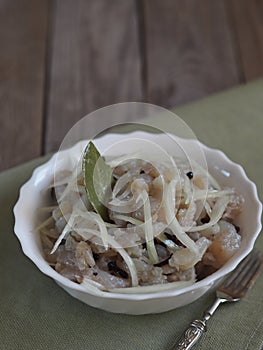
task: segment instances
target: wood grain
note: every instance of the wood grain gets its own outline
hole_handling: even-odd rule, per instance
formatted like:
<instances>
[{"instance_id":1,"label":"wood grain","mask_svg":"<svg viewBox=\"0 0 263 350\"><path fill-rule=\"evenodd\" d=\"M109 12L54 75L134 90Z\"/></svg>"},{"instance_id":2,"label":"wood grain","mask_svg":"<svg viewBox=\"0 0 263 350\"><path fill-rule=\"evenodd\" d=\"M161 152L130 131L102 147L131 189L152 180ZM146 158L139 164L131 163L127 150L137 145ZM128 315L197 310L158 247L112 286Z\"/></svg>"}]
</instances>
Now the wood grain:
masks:
<instances>
[{"instance_id":1,"label":"wood grain","mask_svg":"<svg viewBox=\"0 0 263 350\"><path fill-rule=\"evenodd\" d=\"M235 33L238 48L243 70L244 77L246 81L263 76L263 0L226 0L226 5L229 11L231 24Z\"/></svg>"},{"instance_id":2,"label":"wood grain","mask_svg":"<svg viewBox=\"0 0 263 350\"><path fill-rule=\"evenodd\" d=\"M142 99L140 55L138 41L138 33L135 1L116 0L112 1L104 0L67 0L63 1L55 1L52 48L51 55L50 82L47 106L46 142L45 147L46 151L57 149L64 136L74 123L91 111L109 104L126 101L137 101Z\"/></svg>"},{"instance_id":3,"label":"wood grain","mask_svg":"<svg viewBox=\"0 0 263 350\"><path fill-rule=\"evenodd\" d=\"M168 107L174 106L209 95L214 92L263 76L263 0L124 0L0 0L0 147L0 171L57 148L67 131L81 118L92 111L109 104L126 101L145 101ZM101 120L95 120L96 127L101 124Z\"/></svg>"},{"instance_id":4,"label":"wood grain","mask_svg":"<svg viewBox=\"0 0 263 350\"><path fill-rule=\"evenodd\" d=\"M2 170L40 155L41 149L41 133L44 79L45 63L45 49L47 25L48 7L48 2L44 0L1 0L0 5L0 43L1 47L0 54L0 141L1 155L0 168Z\"/></svg>"},{"instance_id":5,"label":"wood grain","mask_svg":"<svg viewBox=\"0 0 263 350\"><path fill-rule=\"evenodd\" d=\"M213 92L224 89L239 83L240 79L240 70L233 46L232 39L223 1L198 0L166 0L162 1L154 0L144 0L144 20L147 63L147 97L150 102L168 107L173 106L208 95Z\"/></svg>"}]
</instances>

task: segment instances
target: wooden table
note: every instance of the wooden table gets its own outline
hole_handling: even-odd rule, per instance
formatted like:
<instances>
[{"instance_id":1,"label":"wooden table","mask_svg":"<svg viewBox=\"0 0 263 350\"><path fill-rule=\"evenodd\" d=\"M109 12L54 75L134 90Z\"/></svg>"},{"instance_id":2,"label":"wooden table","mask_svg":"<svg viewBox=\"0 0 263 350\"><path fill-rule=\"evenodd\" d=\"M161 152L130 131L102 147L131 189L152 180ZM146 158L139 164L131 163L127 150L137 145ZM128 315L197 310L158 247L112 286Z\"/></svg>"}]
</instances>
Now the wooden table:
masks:
<instances>
[{"instance_id":1,"label":"wooden table","mask_svg":"<svg viewBox=\"0 0 263 350\"><path fill-rule=\"evenodd\" d=\"M1 154L0 171L56 149L67 131L74 123L88 113L102 106L123 101L144 101L168 107L176 106L263 75L263 0L186 0L0 0L0 140Z\"/></svg>"}]
</instances>

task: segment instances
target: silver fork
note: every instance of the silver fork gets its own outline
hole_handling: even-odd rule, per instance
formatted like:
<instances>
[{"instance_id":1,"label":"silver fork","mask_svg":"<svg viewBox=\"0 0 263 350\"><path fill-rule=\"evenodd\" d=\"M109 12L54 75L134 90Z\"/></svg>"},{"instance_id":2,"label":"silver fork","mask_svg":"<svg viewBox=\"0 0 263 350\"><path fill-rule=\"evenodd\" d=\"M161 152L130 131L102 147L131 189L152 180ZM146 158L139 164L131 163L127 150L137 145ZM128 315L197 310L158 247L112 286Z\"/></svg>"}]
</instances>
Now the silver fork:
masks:
<instances>
[{"instance_id":1,"label":"silver fork","mask_svg":"<svg viewBox=\"0 0 263 350\"><path fill-rule=\"evenodd\" d=\"M187 350L191 349L201 336L207 329L207 322L214 313L220 304L227 302L234 302L239 300L245 295L247 291L254 283L263 265L263 255L261 252L254 250L242 261L234 271L223 283L216 291L216 299L210 308L205 311L202 319L193 321L184 333L178 343L170 350Z\"/></svg>"}]
</instances>

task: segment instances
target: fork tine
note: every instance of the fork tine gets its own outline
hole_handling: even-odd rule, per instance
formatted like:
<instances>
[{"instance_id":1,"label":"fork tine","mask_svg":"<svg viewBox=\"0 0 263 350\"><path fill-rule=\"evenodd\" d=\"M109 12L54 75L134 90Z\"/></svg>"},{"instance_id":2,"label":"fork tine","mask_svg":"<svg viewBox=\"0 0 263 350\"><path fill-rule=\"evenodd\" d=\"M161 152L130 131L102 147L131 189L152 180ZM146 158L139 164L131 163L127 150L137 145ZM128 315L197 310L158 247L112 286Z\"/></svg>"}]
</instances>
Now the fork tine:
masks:
<instances>
[{"instance_id":1,"label":"fork tine","mask_svg":"<svg viewBox=\"0 0 263 350\"><path fill-rule=\"evenodd\" d=\"M231 275L227 277L227 278L224 282L220 287L221 290L221 288L225 289L235 281L242 273L242 276L245 269L250 266L252 260L252 265L255 257L255 253L251 253L241 262Z\"/></svg>"},{"instance_id":2,"label":"fork tine","mask_svg":"<svg viewBox=\"0 0 263 350\"><path fill-rule=\"evenodd\" d=\"M233 274L228 278L227 279L219 289L223 291L229 290L229 292L233 293L236 288L235 295L238 291L239 287L243 289L248 289L254 280L253 277L256 273L262 264L263 260L263 258L262 254L258 251L253 251L248 257L244 259ZM251 282L250 284L250 280L252 280Z\"/></svg>"},{"instance_id":3,"label":"fork tine","mask_svg":"<svg viewBox=\"0 0 263 350\"><path fill-rule=\"evenodd\" d=\"M245 265L241 271L232 282L231 285L235 286L240 284L243 279L250 274L250 272L254 265L258 260L259 256L259 252L253 252L253 254L251 254L247 260L245 258Z\"/></svg>"},{"instance_id":4,"label":"fork tine","mask_svg":"<svg viewBox=\"0 0 263 350\"><path fill-rule=\"evenodd\" d=\"M258 261L251 270L247 277L240 283L239 289L238 293L242 295L253 285L256 279L262 268L262 261Z\"/></svg>"}]
</instances>

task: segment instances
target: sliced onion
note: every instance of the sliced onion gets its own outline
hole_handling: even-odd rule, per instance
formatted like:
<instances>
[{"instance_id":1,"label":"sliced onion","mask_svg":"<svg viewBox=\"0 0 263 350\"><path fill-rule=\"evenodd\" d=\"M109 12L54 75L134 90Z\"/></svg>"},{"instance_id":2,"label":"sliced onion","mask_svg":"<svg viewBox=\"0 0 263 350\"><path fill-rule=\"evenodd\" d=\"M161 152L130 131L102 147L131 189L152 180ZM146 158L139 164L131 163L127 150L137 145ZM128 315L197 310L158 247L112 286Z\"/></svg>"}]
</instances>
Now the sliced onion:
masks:
<instances>
[{"instance_id":1,"label":"sliced onion","mask_svg":"<svg viewBox=\"0 0 263 350\"><path fill-rule=\"evenodd\" d=\"M152 221L151 209L150 202L148 194L146 190L143 190L141 194L140 194L137 199L137 203L141 198L143 200L144 214L144 226L143 226L145 234L146 245L148 254L151 261L154 264L158 262L158 257L154 242L153 226Z\"/></svg>"},{"instance_id":2,"label":"sliced onion","mask_svg":"<svg viewBox=\"0 0 263 350\"><path fill-rule=\"evenodd\" d=\"M66 185L65 189L61 195L60 198L57 198L58 203L60 203L65 197L68 194L72 191L75 192L79 192L78 183L77 184L80 174L77 174L77 168L75 172L74 170L71 175L67 177L57 181L55 181L54 186L57 187L63 184ZM65 182L63 181L68 180Z\"/></svg>"},{"instance_id":3,"label":"sliced onion","mask_svg":"<svg viewBox=\"0 0 263 350\"><path fill-rule=\"evenodd\" d=\"M138 278L136 268L132 259L129 255L124 248L120 247L120 246L111 235L108 236L108 241L109 245L113 248L120 254L127 265L128 268L130 272L132 282L132 286L137 286L138 284ZM100 238L101 238L100 234L98 231L90 229L87 229L86 232L94 235Z\"/></svg>"},{"instance_id":4,"label":"sliced onion","mask_svg":"<svg viewBox=\"0 0 263 350\"><path fill-rule=\"evenodd\" d=\"M191 279L193 280L185 281L179 281L153 285L145 286L131 287L110 289L109 291L115 293L134 294L153 293L165 291L170 290L177 290L191 285L195 283L195 279Z\"/></svg>"},{"instance_id":5,"label":"sliced onion","mask_svg":"<svg viewBox=\"0 0 263 350\"><path fill-rule=\"evenodd\" d=\"M123 174L117 181L114 187L112 192L113 198L117 197L118 193L131 181L134 176L134 173L130 171L127 171L129 172Z\"/></svg>"},{"instance_id":6,"label":"sliced onion","mask_svg":"<svg viewBox=\"0 0 263 350\"><path fill-rule=\"evenodd\" d=\"M212 210L208 202L205 202L204 206L207 214L211 220L211 218Z\"/></svg>"},{"instance_id":7,"label":"sliced onion","mask_svg":"<svg viewBox=\"0 0 263 350\"><path fill-rule=\"evenodd\" d=\"M117 211L119 207L127 207L132 206L134 205L136 200L133 195L133 197L131 199L127 200L120 200L120 199L116 197L112 199L109 203L110 206L114 208L113 209Z\"/></svg>"},{"instance_id":8,"label":"sliced onion","mask_svg":"<svg viewBox=\"0 0 263 350\"><path fill-rule=\"evenodd\" d=\"M118 214L119 215L114 215L114 219L122 220L130 223L136 226L143 225L144 223L144 222L129 216Z\"/></svg>"},{"instance_id":9,"label":"sliced onion","mask_svg":"<svg viewBox=\"0 0 263 350\"><path fill-rule=\"evenodd\" d=\"M223 214L230 199L229 200L229 196L225 196L218 199L215 204L211 214L210 215L210 220L209 222L199 226L194 226L190 228L181 228L187 230L187 232L194 232L204 230L212 226L218 222L222 217Z\"/></svg>"},{"instance_id":10,"label":"sliced onion","mask_svg":"<svg viewBox=\"0 0 263 350\"><path fill-rule=\"evenodd\" d=\"M85 212L78 210L77 214L81 217L88 221L85 222L89 222L90 221L98 225L100 232L102 241L104 246L107 251L108 248L108 239L109 237L106 225L104 221L102 219L100 215L94 212L85 211L87 212Z\"/></svg>"},{"instance_id":11,"label":"sliced onion","mask_svg":"<svg viewBox=\"0 0 263 350\"><path fill-rule=\"evenodd\" d=\"M122 194L118 196L118 199L121 200L125 199L125 198L131 194L130 188L127 188Z\"/></svg>"},{"instance_id":12,"label":"sliced onion","mask_svg":"<svg viewBox=\"0 0 263 350\"><path fill-rule=\"evenodd\" d=\"M97 293L103 291L101 290L105 290L105 287L101 284L97 282L90 279L90 278L86 276L85 275L81 284L83 287L89 290Z\"/></svg>"},{"instance_id":13,"label":"sliced onion","mask_svg":"<svg viewBox=\"0 0 263 350\"><path fill-rule=\"evenodd\" d=\"M185 204L189 204L191 201L193 195L192 184L188 177L185 174L184 179L184 185L183 190L185 194L186 198L185 200Z\"/></svg>"},{"instance_id":14,"label":"sliced onion","mask_svg":"<svg viewBox=\"0 0 263 350\"><path fill-rule=\"evenodd\" d=\"M46 207L42 207L38 209L38 210L40 214L43 213L49 213L53 211L53 210L58 208L58 206L48 206Z\"/></svg>"},{"instance_id":15,"label":"sliced onion","mask_svg":"<svg viewBox=\"0 0 263 350\"><path fill-rule=\"evenodd\" d=\"M198 253L198 250L196 246L194 241L185 233L183 229L180 225L176 218L175 213L175 191L176 181L174 180L167 185L165 185L164 202L164 206L166 219L168 226L180 242L186 246L189 250L193 252Z\"/></svg>"},{"instance_id":16,"label":"sliced onion","mask_svg":"<svg viewBox=\"0 0 263 350\"><path fill-rule=\"evenodd\" d=\"M193 200L195 201L199 200L214 199L228 195L229 195L235 192L234 191L233 189L219 190L205 190L195 189L193 192Z\"/></svg>"},{"instance_id":17,"label":"sliced onion","mask_svg":"<svg viewBox=\"0 0 263 350\"><path fill-rule=\"evenodd\" d=\"M126 162L131 160L132 159L139 159L141 156L142 155L138 152L134 152L133 154L129 154L129 155L126 154L114 159L108 160L105 162L112 168L120 165L124 165Z\"/></svg>"},{"instance_id":18,"label":"sliced onion","mask_svg":"<svg viewBox=\"0 0 263 350\"><path fill-rule=\"evenodd\" d=\"M53 254L57 249L64 238L68 232L72 230L72 227L76 216L75 212L73 212L70 217L68 222L64 228L62 232L55 243L53 248L50 253L51 254Z\"/></svg>"},{"instance_id":19,"label":"sliced onion","mask_svg":"<svg viewBox=\"0 0 263 350\"><path fill-rule=\"evenodd\" d=\"M38 231L42 229L47 226L48 226L53 223L54 223L54 221L53 217L50 217L43 222L37 227L36 228L35 230Z\"/></svg>"}]
</instances>

